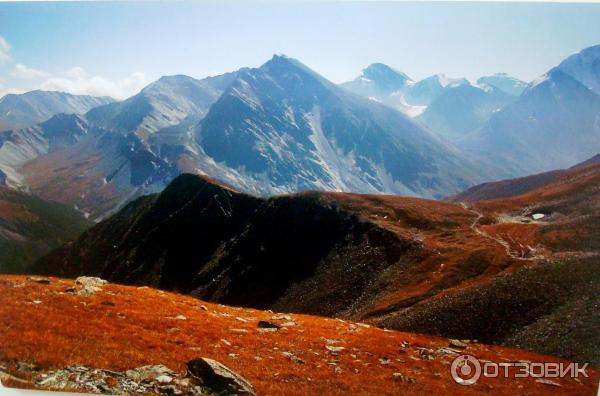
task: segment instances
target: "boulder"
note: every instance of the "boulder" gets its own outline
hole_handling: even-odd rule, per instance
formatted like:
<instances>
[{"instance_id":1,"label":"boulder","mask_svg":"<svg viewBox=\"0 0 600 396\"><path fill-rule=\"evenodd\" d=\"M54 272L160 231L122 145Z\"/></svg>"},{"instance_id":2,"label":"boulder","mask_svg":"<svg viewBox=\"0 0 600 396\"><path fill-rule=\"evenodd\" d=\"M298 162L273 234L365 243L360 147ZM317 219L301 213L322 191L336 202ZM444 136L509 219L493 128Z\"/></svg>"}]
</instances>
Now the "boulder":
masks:
<instances>
[{"instance_id":1,"label":"boulder","mask_svg":"<svg viewBox=\"0 0 600 396\"><path fill-rule=\"evenodd\" d=\"M467 348L468 344L465 340L450 339L449 341L449 345L452 347L461 348Z\"/></svg>"},{"instance_id":2,"label":"boulder","mask_svg":"<svg viewBox=\"0 0 600 396\"><path fill-rule=\"evenodd\" d=\"M281 327L280 325L270 322L262 320L258 322L258 327L259 331L265 332L266 331L276 331L280 329Z\"/></svg>"},{"instance_id":3,"label":"boulder","mask_svg":"<svg viewBox=\"0 0 600 396\"><path fill-rule=\"evenodd\" d=\"M93 277L81 276L76 279L76 284L82 287L76 294L81 295L88 295L93 294L102 290L102 286L106 285L108 282L105 280L97 277Z\"/></svg>"},{"instance_id":4,"label":"boulder","mask_svg":"<svg viewBox=\"0 0 600 396\"><path fill-rule=\"evenodd\" d=\"M108 283L106 280L97 277L93 277L81 276L77 278L76 279L76 283L81 286L100 287Z\"/></svg>"},{"instance_id":5,"label":"boulder","mask_svg":"<svg viewBox=\"0 0 600 396\"><path fill-rule=\"evenodd\" d=\"M252 385L244 378L219 362L208 358L200 358L189 361L187 364L188 375L201 383L203 387L207 388L216 393L232 394L256 395L255 391Z\"/></svg>"}]
</instances>

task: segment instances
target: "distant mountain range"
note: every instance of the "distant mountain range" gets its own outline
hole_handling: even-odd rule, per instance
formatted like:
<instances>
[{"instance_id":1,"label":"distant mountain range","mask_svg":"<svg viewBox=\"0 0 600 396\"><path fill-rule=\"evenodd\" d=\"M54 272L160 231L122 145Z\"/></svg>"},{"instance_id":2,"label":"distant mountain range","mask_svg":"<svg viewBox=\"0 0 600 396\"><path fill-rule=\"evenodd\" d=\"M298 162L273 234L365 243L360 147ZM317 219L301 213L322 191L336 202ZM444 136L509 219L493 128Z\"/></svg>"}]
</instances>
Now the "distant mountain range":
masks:
<instances>
[{"instance_id":1,"label":"distant mountain range","mask_svg":"<svg viewBox=\"0 0 600 396\"><path fill-rule=\"evenodd\" d=\"M503 73L482 77L474 85L464 79L449 79L438 75L416 82L403 73L381 64L374 64L366 68L360 77L342 86L356 93L394 108L411 116L420 124L431 131L455 143L472 158L477 160L498 177L513 177L560 168L568 167L593 155L600 149L600 101L600 45L586 49L569 57L538 79L529 84Z\"/></svg>"},{"instance_id":2,"label":"distant mountain range","mask_svg":"<svg viewBox=\"0 0 600 396\"><path fill-rule=\"evenodd\" d=\"M0 131L23 128L35 125L48 119L57 114L64 113L68 114L73 113L82 114L97 106L113 102L114 99L107 97L97 97L81 95L74 95L61 92L57 92L41 91L37 90L21 94L10 94L6 95L0 99Z\"/></svg>"},{"instance_id":3,"label":"distant mountain range","mask_svg":"<svg viewBox=\"0 0 600 396\"><path fill-rule=\"evenodd\" d=\"M356 80L337 86L294 59L278 55L259 68L242 70L200 80L180 75L161 78L130 98L122 101L37 91L21 95L6 95L0 102L13 124L30 126L0 132L0 167L2 183L31 192L43 198L71 205L94 219L104 217L138 196L160 191L181 172L208 175L249 193L260 195L310 190L345 191L439 197L452 195L479 182L567 167L600 151L598 76L598 47L592 47L570 57L531 85L502 73L480 78L476 83L437 75L418 81L381 63L369 65Z\"/></svg>"},{"instance_id":4,"label":"distant mountain range","mask_svg":"<svg viewBox=\"0 0 600 396\"><path fill-rule=\"evenodd\" d=\"M97 107L89 112L85 117L94 125L109 130L124 133L133 133L137 131L143 131L148 134L152 134L164 128L178 124L187 118L192 117L197 121L205 116L211 106L221 95L237 75L237 71L215 77L211 77L201 80L182 75L170 76L163 77L141 90L141 92L122 102L116 102L106 106Z\"/></svg>"},{"instance_id":5,"label":"distant mountain range","mask_svg":"<svg viewBox=\"0 0 600 396\"><path fill-rule=\"evenodd\" d=\"M508 104L513 102L516 98L493 86L478 87L467 83L448 86L435 101L431 103L423 113L416 118L417 121L431 130L452 141L456 141L473 132L477 131L493 113L499 111Z\"/></svg>"},{"instance_id":6,"label":"distant mountain range","mask_svg":"<svg viewBox=\"0 0 600 396\"><path fill-rule=\"evenodd\" d=\"M515 100L525 88L527 84L513 77L502 73L480 78L475 86L463 78L449 78L440 74L418 81L413 80L405 74L377 62L364 69L362 75L352 81L342 84L344 88L375 101L383 103L412 117L423 126L451 141L459 139L481 127L491 114Z\"/></svg>"},{"instance_id":7,"label":"distant mountain range","mask_svg":"<svg viewBox=\"0 0 600 396\"><path fill-rule=\"evenodd\" d=\"M600 76L598 71L600 63L600 46L594 46L584 50L568 58L559 65L531 84L518 99L492 115L480 130L458 142L459 146L471 153L476 157L487 159L502 167L511 169L508 175L517 176L567 167L596 154L600 148Z\"/></svg>"},{"instance_id":8,"label":"distant mountain range","mask_svg":"<svg viewBox=\"0 0 600 396\"><path fill-rule=\"evenodd\" d=\"M127 100L96 107L85 114L59 115L34 127L0 133L0 168L8 177L8 182L29 190L44 198L74 205L93 218L101 217L139 195L162 190L178 173L189 172L210 175L243 190L257 194L309 190L324 190L374 192L439 197L455 193L490 176L454 147L418 125L404 115L385 106L352 94L330 82L297 61L283 56L277 56L258 69L244 69L221 76L198 80L183 76L164 77Z\"/></svg>"},{"instance_id":9,"label":"distant mountain range","mask_svg":"<svg viewBox=\"0 0 600 396\"><path fill-rule=\"evenodd\" d=\"M527 88L528 84L505 73L497 73L497 74L482 77L477 80L477 85L482 86L488 86L496 88L510 95L515 96L519 96Z\"/></svg>"}]
</instances>

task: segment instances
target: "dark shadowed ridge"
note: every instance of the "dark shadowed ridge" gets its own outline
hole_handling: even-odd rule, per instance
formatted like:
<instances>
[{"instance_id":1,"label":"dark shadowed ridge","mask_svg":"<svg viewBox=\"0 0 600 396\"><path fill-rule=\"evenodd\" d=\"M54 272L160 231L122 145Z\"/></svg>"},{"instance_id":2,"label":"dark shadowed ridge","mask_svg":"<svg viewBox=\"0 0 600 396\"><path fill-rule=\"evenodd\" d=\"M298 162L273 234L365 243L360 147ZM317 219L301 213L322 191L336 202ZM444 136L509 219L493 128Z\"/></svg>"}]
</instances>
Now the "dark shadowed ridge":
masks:
<instances>
[{"instance_id":1,"label":"dark shadowed ridge","mask_svg":"<svg viewBox=\"0 0 600 396\"><path fill-rule=\"evenodd\" d=\"M462 206L452 203L390 196L337 193L301 193L263 199L241 194L194 175L180 175L160 194L140 198L85 233L75 242L63 246L36 263L35 272L64 276L95 275L117 282L148 285L188 293L203 299L228 304L366 320L384 327L525 347L567 358L598 362L599 357L594 306L597 302L598 255L600 251L597 186L600 176L598 164L571 170L572 174L521 195ZM577 330L565 334L562 325L571 312L577 312ZM532 212L545 214L541 221L532 221Z\"/></svg>"}]
</instances>

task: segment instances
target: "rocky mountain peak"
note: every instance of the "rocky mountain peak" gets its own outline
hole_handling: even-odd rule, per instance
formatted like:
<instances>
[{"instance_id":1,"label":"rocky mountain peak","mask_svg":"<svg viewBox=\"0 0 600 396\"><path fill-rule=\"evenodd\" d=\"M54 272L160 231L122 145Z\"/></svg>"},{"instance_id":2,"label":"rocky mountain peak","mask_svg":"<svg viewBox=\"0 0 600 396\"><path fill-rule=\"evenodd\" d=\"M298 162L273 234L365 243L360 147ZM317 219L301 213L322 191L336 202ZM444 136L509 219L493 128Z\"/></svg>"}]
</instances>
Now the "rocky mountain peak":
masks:
<instances>
[{"instance_id":1,"label":"rocky mountain peak","mask_svg":"<svg viewBox=\"0 0 600 396\"><path fill-rule=\"evenodd\" d=\"M382 84L391 85L396 87L400 87L406 84L407 82L412 81L410 77L405 74L390 67L382 63L373 63L363 70L363 76L378 83Z\"/></svg>"}]
</instances>

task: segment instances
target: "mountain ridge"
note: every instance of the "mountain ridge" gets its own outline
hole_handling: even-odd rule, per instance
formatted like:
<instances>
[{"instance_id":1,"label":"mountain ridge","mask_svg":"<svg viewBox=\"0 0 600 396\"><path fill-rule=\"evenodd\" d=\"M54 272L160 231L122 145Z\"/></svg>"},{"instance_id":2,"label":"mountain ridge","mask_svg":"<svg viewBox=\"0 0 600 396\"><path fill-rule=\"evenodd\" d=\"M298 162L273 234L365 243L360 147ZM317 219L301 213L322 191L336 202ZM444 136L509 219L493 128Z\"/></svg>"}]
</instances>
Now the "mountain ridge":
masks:
<instances>
[{"instance_id":1,"label":"mountain ridge","mask_svg":"<svg viewBox=\"0 0 600 396\"><path fill-rule=\"evenodd\" d=\"M75 113L82 114L94 107L100 106L114 101L114 99L107 97L97 97L85 95L73 95L68 93L53 91L34 90L21 94L8 94L0 98L0 131L30 127L47 120L53 116L62 113Z\"/></svg>"},{"instance_id":2,"label":"mountain ridge","mask_svg":"<svg viewBox=\"0 0 600 396\"><path fill-rule=\"evenodd\" d=\"M272 191L290 191L321 187L312 180L325 184L325 189L361 191L399 192L432 196L422 186L411 184L415 179L411 172L418 172L414 161L401 160L394 153L394 161L404 163L393 168L384 162L393 160L388 151L400 151L399 146L408 155L423 155L425 145L438 154L436 161L454 160L453 167L461 167L458 151L419 127L407 118L383 106L345 92L304 66L298 67L298 61L291 61L287 58L275 58L263 66L241 75L213 106L196 130L199 144L208 155L240 171L244 169L260 174L267 171L267 180L271 179L275 187ZM297 161L303 161L303 173L299 170L291 173L297 180L292 183L305 183L306 177L310 178L306 187L301 186L281 189L277 184L279 178L286 180L288 172L298 166ZM226 156L228 144L235 136L236 150L241 150L235 158ZM271 141L280 141L289 153L284 153L272 146ZM456 174L427 182L437 183L456 179ZM360 173L345 170L357 166L368 175L361 180ZM405 169L408 176L401 180L394 169ZM378 173L391 173L392 179L387 185L382 184L386 175ZM354 138L365 142L363 147L356 145ZM382 153L365 151L369 147ZM285 171L280 168L281 163L287 163ZM300 153L304 153L301 158L294 158ZM230 117L231 109L235 109L234 115ZM354 180L342 180L349 176ZM228 131L223 138L222 130Z\"/></svg>"},{"instance_id":3,"label":"mountain ridge","mask_svg":"<svg viewBox=\"0 0 600 396\"><path fill-rule=\"evenodd\" d=\"M34 196L5 187L0 185L0 273L21 273L26 272L31 264L41 256L66 242L79 236L81 232L92 224L76 211L71 208L52 202L47 202Z\"/></svg>"},{"instance_id":4,"label":"mountain ridge","mask_svg":"<svg viewBox=\"0 0 600 396\"><path fill-rule=\"evenodd\" d=\"M363 320L383 327L480 340L491 343L532 348L540 352L597 362L600 352L594 345L592 308L598 298L589 279L597 279L599 243L596 232L600 219L595 214L600 165L594 163L568 170L562 177L540 183L525 183L525 188L511 186L502 199L445 202L395 196L322 192L295 193L263 199L236 192L195 175L179 175L163 193L140 198L82 235L79 239L38 260L33 270L38 273L64 276L93 275L119 282L160 287L227 304ZM572 304L577 304L579 330L570 336L562 334L564 315ZM491 312L485 307L493 301L503 301L505 310ZM578 288L585 297L580 304L573 300ZM549 342L539 342L540 332L546 331ZM478 325L468 324L467 317L479 317ZM506 182L499 182L491 191L502 189ZM546 298L554 289L555 299ZM534 299L528 290L537 289Z\"/></svg>"}]
</instances>

